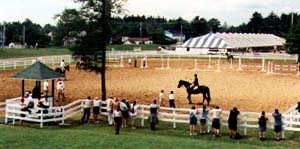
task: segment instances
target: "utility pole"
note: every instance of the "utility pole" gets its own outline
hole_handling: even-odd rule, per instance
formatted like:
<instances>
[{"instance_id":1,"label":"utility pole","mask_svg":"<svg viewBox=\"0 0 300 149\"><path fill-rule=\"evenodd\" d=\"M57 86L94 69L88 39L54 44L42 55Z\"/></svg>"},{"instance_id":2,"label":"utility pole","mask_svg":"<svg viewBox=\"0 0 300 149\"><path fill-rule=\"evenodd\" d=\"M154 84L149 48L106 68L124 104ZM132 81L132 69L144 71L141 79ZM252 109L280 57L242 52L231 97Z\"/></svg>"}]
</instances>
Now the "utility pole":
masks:
<instances>
[{"instance_id":1,"label":"utility pole","mask_svg":"<svg viewBox=\"0 0 300 149\"><path fill-rule=\"evenodd\" d=\"M26 28L24 24L23 27L23 46L25 49L25 45L26 41L25 39L26 37L26 32L25 34Z\"/></svg>"},{"instance_id":2,"label":"utility pole","mask_svg":"<svg viewBox=\"0 0 300 149\"><path fill-rule=\"evenodd\" d=\"M140 24L140 37L142 37L142 21Z\"/></svg>"},{"instance_id":3,"label":"utility pole","mask_svg":"<svg viewBox=\"0 0 300 149\"><path fill-rule=\"evenodd\" d=\"M292 11L291 16L291 26L293 26L294 22L294 13Z\"/></svg>"},{"instance_id":4,"label":"utility pole","mask_svg":"<svg viewBox=\"0 0 300 149\"><path fill-rule=\"evenodd\" d=\"M4 48L5 44L5 40L6 36L5 38L6 31L6 27L4 22L3 24L3 31L2 44L2 48Z\"/></svg>"},{"instance_id":5,"label":"utility pole","mask_svg":"<svg viewBox=\"0 0 300 149\"><path fill-rule=\"evenodd\" d=\"M183 35L183 27L181 23L181 30L180 39L180 43L184 42L183 41L182 37Z\"/></svg>"}]
</instances>

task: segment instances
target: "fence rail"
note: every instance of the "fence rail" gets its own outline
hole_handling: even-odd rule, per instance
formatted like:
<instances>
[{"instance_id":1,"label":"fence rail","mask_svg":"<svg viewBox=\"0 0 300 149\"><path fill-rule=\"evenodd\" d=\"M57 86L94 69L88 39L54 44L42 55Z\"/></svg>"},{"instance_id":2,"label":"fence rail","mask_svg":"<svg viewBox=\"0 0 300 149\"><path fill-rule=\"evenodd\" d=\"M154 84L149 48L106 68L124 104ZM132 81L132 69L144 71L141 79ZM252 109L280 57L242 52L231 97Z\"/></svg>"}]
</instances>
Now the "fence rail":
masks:
<instances>
[{"instance_id":1,"label":"fence rail","mask_svg":"<svg viewBox=\"0 0 300 149\"><path fill-rule=\"evenodd\" d=\"M20 98L14 98L1 103L0 104L2 106L6 105L6 107L1 109L0 110L5 111L6 123L8 119L13 119L12 123L15 124L15 120L21 120L35 122L40 123L40 127L42 128L44 123L51 122L60 122L60 120L63 125L65 120L79 114L83 112L83 107L84 99L77 100L65 106L57 107L52 107L46 110L49 112L44 113L45 109L37 108L33 111L40 111L40 113L36 113L30 114L27 112L21 111L21 107L15 102ZM176 124L181 123L188 124L190 115L189 113L190 109L184 108L176 108L160 107L158 115L160 121L169 122L173 124L172 128L176 128ZM292 107L292 108L282 115L283 127L282 134L284 138L285 131L300 131L300 114L293 112L296 110L291 110L296 107ZM254 112L240 112L238 120L238 127L243 128L243 134L247 136L248 128L258 128L258 118L260 117L260 113ZM150 106L146 105L138 105L138 116L141 120L141 126L144 127L145 125L145 121L147 120L150 113ZM222 113L221 122L221 126L228 126L228 118L230 112L223 110ZM266 113L266 116L269 117L268 128L273 128L274 122L273 118L271 113ZM209 132L211 129L210 125L212 124L212 114L213 113L209 112L207 123L207 131ZM105 101L101 102L100 111L106 110L107 109ZM108 115L108 112L101 112L101 115ZM203 109L198 109L196 110L200 111Z\"/></svg>"}]
</instances>

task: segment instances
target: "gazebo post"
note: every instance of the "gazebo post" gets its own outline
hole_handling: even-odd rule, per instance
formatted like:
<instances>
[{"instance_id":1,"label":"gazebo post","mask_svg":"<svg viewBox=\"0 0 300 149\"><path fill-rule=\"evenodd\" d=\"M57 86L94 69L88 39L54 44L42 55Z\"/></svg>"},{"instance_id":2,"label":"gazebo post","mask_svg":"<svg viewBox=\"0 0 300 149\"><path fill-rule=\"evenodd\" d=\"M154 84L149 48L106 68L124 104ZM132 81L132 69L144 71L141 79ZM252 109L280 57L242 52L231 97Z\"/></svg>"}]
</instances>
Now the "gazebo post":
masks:
<instances>
[{"instance_id":1,"label":"gazebo post","mask_svg":"<svg viewBox=\"0 0 300 149\"><path fill-rule=\"evenodd\" d=\"M51 91L52 97L52 105L54 105L55 98L54 95L54 80L52 80L52 87Z\"/></svg>"},{"instance_id":2,"label":"gazebo post","mask_svg":"<svg viewBox=\"0 0 300 149\"><path fill-rule=\"evenodd\" d=\"M22 80L22 97L24 97L24 80Z\"/></svg>"}]
</instances>

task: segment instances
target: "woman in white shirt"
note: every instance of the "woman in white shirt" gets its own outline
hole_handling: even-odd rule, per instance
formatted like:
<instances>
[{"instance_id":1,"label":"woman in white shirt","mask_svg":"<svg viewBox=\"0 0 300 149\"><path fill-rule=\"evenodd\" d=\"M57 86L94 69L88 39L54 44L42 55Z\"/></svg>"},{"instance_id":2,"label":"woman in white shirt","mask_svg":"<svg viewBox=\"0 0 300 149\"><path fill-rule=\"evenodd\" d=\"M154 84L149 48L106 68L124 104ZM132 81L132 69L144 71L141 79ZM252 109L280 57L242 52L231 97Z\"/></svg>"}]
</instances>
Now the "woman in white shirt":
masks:
<instances>
[{"instance_id":1,"label":"woman in white shirt","mask_svg":"<svg viewBox=\"0 0 300 149\"><path fill-rule=\"evenodd\" d=\"M99 123L98 118L99 113L100 115L100 103L101 101L97 98L99 97L95 97L95 99L93 101L93 113L94 121L95 123Z\"/></svg>"},{"instance_id":2,"label":"woman in white shirt","mask_svg":"<svg viewBox=\"0 0 300 149\"><path fill-rule=\"evenodd\" d=\"M200 112L200 134L202 134L206 133L205 131L206 119L208 118L209 110L205 107L207 106L203 105L203 108Z\"/></svg>"},{"instance_id":3,"label":"woman in white shirt","mask_svg":"<svg viewBox=\"0 0 300 149\"><path fill-rule=\"evenodd\" d=\"M137 114L137 110L138 106L135 100L131 105L130 108L130 113L131 119L132 129L136 129L136 124Z\"/></svg>"},{"instance_id":4,"label":"woman in white shirt","mask_svg":"<svg viewBox=\"0 0 300 149\"><path fill-rule=\"evenodd\" d=\"M120 106L118 106L113 112L114 121L116 126L116 130L115 134L118 135L119 135L120 128L122 123L122 119L121 115L122 115L120 110Z\"/></svg>"},{"instance_id":5,"label":"woman in white shirt","mask_svg":"<svg viewBox=\"0 0 300 149\"><path fill-rule=\"evenodd\" d=\"M220 106L217 106L212 110L213 116L212 126L214 130L215 137L218 137L219 135L220 125L221 127L220 122L222 111L219 107Z\"/></svg>"}]
</instances>

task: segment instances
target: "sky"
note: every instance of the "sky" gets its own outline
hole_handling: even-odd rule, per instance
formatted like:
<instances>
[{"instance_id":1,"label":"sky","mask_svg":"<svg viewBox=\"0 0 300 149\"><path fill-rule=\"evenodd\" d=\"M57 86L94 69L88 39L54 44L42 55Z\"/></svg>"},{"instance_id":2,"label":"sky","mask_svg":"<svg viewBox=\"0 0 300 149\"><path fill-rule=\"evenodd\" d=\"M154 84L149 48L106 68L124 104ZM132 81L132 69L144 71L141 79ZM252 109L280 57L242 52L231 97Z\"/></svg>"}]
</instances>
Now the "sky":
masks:
<instances>
[{"instance_id":1,"label":"sky","mask_svg":"<svg viewBox=\"0 0 300 149\"><path fill-rule=\"evenodd\" d=\"M300 12L300 0L128 0L124 7L128 11L124 14L131 15L162 16L168 19L170 19L181 17L190 21L196 16L203 17L207 19L213 18L217 18L223 23L225 22L230 25L237 25L248 22L254 12L257 11L261 13L265 18L272 11L279 15L282 13L296 12ZM71 0L0 0L0 22L23 21L27 18L31 19L32 21L43 25L48 23L55 24L54 15L60 13L66 8L79 8L80 4L76 4Z\"/></svg>"}]
</instances>

